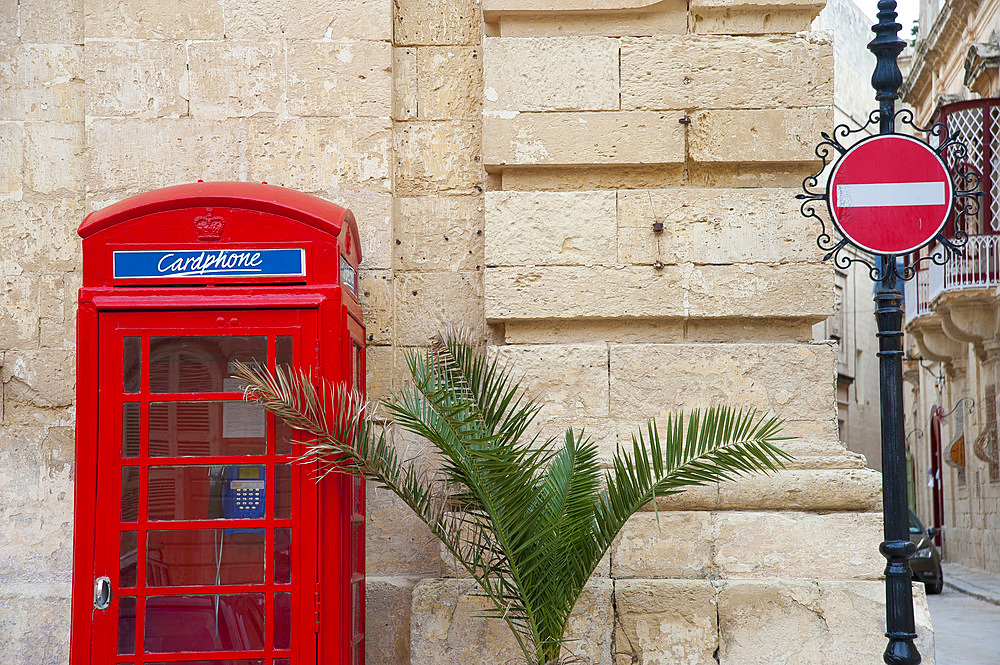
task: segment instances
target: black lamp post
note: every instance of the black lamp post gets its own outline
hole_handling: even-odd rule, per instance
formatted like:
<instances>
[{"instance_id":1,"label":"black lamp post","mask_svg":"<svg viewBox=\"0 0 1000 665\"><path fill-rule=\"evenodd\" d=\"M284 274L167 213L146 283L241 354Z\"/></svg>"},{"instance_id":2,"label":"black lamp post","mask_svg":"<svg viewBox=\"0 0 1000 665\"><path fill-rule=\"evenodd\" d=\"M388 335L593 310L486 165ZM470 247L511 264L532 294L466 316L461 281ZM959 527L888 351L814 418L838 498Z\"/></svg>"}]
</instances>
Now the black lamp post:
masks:
<instances>
[{"instance_id":1,"label":"black lamp post","mask_svg":"<svg viewBox=\"0 0 1000 665\"><path fill-rule=\"evenodd\" d=\"M885 570L887 646L882 658L888 665L918 665L922 659L914 643L916 637L909 560L915 552L915 545L909 540L906 485L902 379L903 335L902 295L897 283L896 256L883 254L880 258L881 281L875 297L879 346L880 402L884 538L879 550L888 562ZM877 17L880 22L871 28L876 35L867 47L876 57L876 65L871 79L880 107L880 134L894 133L895 103L903 78L896 59L907 44L897 36L902 26L896 22L896 0L879 0Z\"/></svg>"}]
</instances>

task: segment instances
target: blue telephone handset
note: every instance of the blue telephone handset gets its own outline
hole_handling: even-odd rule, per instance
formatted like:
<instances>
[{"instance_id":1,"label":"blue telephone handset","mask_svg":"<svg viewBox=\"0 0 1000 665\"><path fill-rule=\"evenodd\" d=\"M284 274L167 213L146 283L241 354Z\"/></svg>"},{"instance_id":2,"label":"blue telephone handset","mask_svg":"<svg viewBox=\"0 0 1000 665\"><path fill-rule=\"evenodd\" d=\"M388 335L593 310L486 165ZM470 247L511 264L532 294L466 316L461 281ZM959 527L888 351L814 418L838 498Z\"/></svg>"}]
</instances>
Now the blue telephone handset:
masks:
<instances>
[{"instance_id":1,"label":"blue telephone handset","mask_svg":"<svg viewBox=\"0 0 1000 665\"><path fill-rule=\"evenodd\" d=\"M265 517L266 499L266 469L264 465L232 465L225 468L222 502L223 517L229 519L258 519ZM263 529L225 529L226 534L239 533L263 533Z\"/></svg>"}]
</instances>

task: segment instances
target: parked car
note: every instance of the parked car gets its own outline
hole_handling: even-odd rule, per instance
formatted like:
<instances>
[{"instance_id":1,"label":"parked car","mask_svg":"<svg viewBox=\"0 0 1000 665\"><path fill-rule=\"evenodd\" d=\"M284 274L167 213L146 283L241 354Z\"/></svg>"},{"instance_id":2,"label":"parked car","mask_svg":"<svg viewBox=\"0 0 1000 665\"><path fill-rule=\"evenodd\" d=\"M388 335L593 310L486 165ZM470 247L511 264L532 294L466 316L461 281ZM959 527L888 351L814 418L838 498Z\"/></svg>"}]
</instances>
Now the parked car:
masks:
<instances>
[{"instance_id":1,"label":"parked car","mask_svg":"<svg viewBox=\"0 0 1000 665\"><path fill-rule=\"evenodd\" d=\"M940 554L933 542L933 538L941 531L935 527L926 529L911 509L909 515L909 529L910 539L918 549L909 562L913 579L924 583L926 594L940 594L943 589L943 577Z\"/></svg>"}]
</instances>

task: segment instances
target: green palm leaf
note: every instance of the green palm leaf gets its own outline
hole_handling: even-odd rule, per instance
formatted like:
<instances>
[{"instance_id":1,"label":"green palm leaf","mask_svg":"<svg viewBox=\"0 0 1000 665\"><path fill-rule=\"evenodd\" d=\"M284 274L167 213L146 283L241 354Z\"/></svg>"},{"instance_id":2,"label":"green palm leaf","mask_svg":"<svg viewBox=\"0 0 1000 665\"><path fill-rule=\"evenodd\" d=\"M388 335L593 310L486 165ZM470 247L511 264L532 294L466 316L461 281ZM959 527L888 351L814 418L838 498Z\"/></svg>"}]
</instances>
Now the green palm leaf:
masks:
<instances>
[{"instance_id":1,"label":"green palm leaf","mask_svg":"<svg viewBox=\"0 0 1000 665\"><path fill-rule=\"evenodd\" d=\"M790 457L774 445L780 438L781 421L752 411L720 407L669 416L661 431L653 420L633 437L631 447L614 455L610 469L601 471L596 444L579 431L567 430L561 443L530 435L540 406L525 395L510 371L463 335L446 335L424 352L406 356L413 381L384 404L394 425L425 438L439 452L440 468L434 476L411 461L401 461L381 422L368 411L359 396L340 385L314 386L308 375L281 367L273 374L257 366L239 365L235 376L247 385L247 397L261 402L264 407L310 437L303 459L319 459L326 469L361 475L399 495L473 578L490 604L487 613L506 622L529 664L557 664L571 612L587 581L629 518L646 504L689 487L729 480L751 473L776 471Z\"/></svg>"}]
</instances>

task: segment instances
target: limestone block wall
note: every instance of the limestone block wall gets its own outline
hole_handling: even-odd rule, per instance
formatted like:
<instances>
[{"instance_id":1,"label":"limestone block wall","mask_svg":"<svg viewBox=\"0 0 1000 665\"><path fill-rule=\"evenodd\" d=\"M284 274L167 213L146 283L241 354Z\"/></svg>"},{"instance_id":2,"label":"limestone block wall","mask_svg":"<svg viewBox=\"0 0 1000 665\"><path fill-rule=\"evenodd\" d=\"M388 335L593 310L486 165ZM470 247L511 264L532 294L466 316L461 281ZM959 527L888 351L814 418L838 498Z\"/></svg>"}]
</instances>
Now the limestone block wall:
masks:
<instances>
[{"instance_id":1,"label":"limestone block wall","mask_svg":"<svg viewBox=\"0 0 1000 665\"><path fill-rule=\"evenodd\" d=\"M74 316L80 264L76 227L87 212L142 191L200 179L262 181L310 192L351 208L360 222L364 257L360 282L367 323L369 396L378 399L405 379L403 351L423 346L442 326L459 325L474 331L525 375L527 389L544 401L543 431L583 425L608 456L648 417L714 402L763 407L787 419L795 463L778 476L701 489L661 502L659 528L650 511L633 519L588 589L570 631L584 638L569 648L585 662L827 663L842 649L855 662L880 662L879 480L837 441L833 348L810 342L810 326L832 312L832 275L812 250L813 229L798 216L793 194L814 165L811 145L831 124L831 48L823 37L804 32L820 7L814 0L552 0L165 0L1 0L0 5L0 378L0 660L6 663L66 663L72 530ZM467 581L451 576L437 543L390 495L372 491L368 507L368 663L503 662L509 644L498 626L478 619ZM399 437L405 455L420 454L421 442Z\"/></svg>"},{"instance_id":2,"label":"limestone block wall","mask_svg":"<svg viewBox=\"0 0 1000 665\"><path fill-rule=\"evenodd\" d=\"M568 425L585 426L609 457L647 417L721 401L767 408L787 419L795 463L775 477L696 490L660 503L659 523L651 512L637 515L626 528L575 614L587 638L567 649L587 663L788 663L881 662L881 525L878 478L837 440L834 348L811 342L811 325L832 312L832 272L810 248L815 231L799 217L793 198L802 177L814 169L813 138L832 121L832 50L824 36L805 32L819 7L787 4L775 9L742 3L559 2L484 1L482 161L486 170L484 309L495 353L523 373L528 390L545 400L542 431L554 433ZM487 653L468 647L501 639L492 626L472 619L476 606L466 579L422 581L413 591L410 662L492 663L512 657L510 641Z\"/></svg>"}]
</instances>

